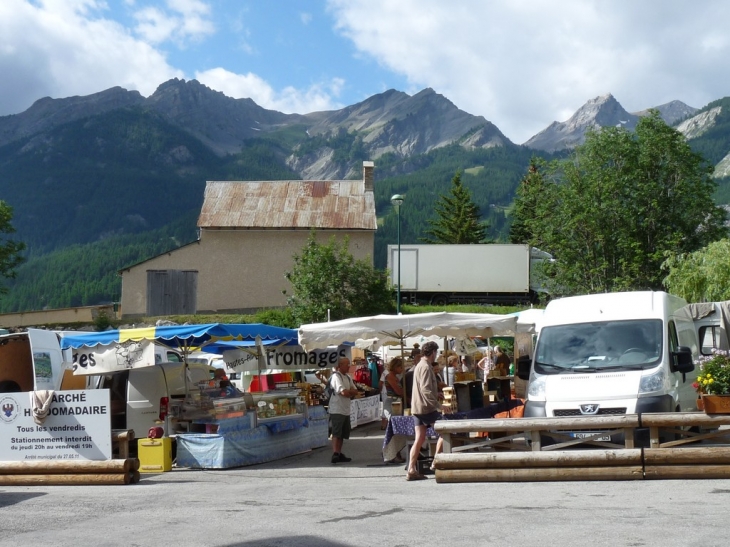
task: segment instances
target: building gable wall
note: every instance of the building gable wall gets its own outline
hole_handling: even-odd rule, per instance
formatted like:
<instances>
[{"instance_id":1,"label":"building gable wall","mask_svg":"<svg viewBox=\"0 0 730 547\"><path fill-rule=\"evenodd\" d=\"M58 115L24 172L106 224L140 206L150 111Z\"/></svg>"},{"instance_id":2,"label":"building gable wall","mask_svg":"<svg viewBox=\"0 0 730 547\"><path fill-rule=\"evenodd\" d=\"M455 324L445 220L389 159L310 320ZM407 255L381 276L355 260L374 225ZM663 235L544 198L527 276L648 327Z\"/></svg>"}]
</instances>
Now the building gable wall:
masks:
<instances>
[{"instance_id":1,"label":"building gable wall","mask_svg":"<svg viewBox=\"0 0 730 547\"><path fill-rule=\"evenodd\" d=\"M146 314L147 270L197 270L197 313L226 313L245 312L268 307L281 307L286 305L286 296L281 291L291 292L291 285L283 275L293 267L293 255L301 253L310 232L305 230L203 230L197 244L189 245L154 258L123 271L121 310L124 317L140 317ZM327 243L333 234L338 241L349 235L349 250L355 259L367 259L372 263L374 248L374 231L329 231L323 230L315 232L318 243Z\"/></svg>"}]
</instances>

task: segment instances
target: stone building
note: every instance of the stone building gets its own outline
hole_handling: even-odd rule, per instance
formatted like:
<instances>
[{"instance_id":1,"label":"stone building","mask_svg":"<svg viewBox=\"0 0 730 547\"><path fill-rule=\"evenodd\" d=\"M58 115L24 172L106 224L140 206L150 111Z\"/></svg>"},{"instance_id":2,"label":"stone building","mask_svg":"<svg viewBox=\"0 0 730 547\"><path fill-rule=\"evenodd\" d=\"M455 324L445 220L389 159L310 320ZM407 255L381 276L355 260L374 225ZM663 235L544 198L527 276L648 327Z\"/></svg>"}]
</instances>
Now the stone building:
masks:
<instances>
[{"instance_id":1,"label":"stone building","mask_svg":"<svg viewBox=\"0 0 730 547\"><path fill-rule=\"evenodd\" d=\"M282 307L287 303L283 290L292 291L284 273L293 267L293 255L300 253L313 228L319 243L326 243L333 235L338 239L349 236L349 250L356 259L372 259L377 224L373 191L373 162L363 162L363 180L325 181L303 181L207 182L202 209L198 220L199 240L119 271L122 277L121 314L126 318L175 314L214 313L247 313L261 308Z\"/></svg>"}]
</instances>

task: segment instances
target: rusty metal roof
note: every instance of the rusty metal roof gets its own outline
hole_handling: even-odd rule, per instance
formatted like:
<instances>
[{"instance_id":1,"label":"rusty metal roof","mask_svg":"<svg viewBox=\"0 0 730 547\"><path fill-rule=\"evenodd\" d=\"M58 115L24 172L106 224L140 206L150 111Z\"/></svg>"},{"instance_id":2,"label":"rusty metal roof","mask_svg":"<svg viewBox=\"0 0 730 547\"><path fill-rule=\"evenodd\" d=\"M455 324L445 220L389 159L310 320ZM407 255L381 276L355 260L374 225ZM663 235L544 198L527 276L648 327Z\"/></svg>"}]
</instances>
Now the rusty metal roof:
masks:
<instances>
[{"instance_id":1,"label":"rusty metal roof","mask_svg":"<svg viewBox=\"0 0 730 547\"><path fill-rule=\"evenodd\" d=\"M324 229L377 230L377 224L373 191L364 191L363 180L347 180L343 181L207 181L203 205L198 221L198 227L213 229L219 228L232 229Z\"/></svg>"}]
</instances>

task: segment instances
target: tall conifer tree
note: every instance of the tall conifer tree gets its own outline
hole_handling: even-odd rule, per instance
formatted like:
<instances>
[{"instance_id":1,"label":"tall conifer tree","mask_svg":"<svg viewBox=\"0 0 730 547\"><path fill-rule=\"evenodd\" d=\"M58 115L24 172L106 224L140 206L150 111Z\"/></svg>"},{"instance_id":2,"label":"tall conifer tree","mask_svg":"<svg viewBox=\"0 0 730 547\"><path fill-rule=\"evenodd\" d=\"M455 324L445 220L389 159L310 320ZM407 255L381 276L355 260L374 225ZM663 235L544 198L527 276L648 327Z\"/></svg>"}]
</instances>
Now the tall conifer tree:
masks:
<instances>
[{"instance_id":1,"label":"tall conifer tree","mask_svg":"<svg viewBox=\"0 0 730 547\"><path fill-rule=\"evenodd\" d=\"M434 206L437 218L427 221L430 227L425 232L427 236L420 239L426 243L447 244L468 244L485 243L488 225L480 220L481 215L478 206L474 203L470 191L461 183L461 173L457 172L452 179L452 184L450 195L442 195Z\"/></svg>"}]
</instances>

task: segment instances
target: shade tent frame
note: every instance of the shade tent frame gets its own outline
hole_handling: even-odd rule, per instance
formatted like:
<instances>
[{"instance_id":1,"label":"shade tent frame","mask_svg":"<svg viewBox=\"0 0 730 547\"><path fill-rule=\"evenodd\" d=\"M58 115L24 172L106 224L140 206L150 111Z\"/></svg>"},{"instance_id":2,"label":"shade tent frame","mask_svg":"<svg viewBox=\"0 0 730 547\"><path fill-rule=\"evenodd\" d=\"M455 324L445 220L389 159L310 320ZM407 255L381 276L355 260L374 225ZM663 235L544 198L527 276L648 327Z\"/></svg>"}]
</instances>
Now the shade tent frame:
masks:
<instances>
[{"instance_id":1,"label":"shade tent frame","mask_svg":"<svg viewBox=\"0 0 730 547\"><path fill-rule=\"evenodd\" d=\"M356 347L366 347L377 349L384 344L395 341L403 347L405 338L418 336L461 337L481 336L487 338L494 336L510 336L516 333L517 317L508 315L435 312L409 315L380 315L368 317L346 319L337 321L302 325L298 330L299 344L307 351L348 342L354 342Z\"/></svg>"},{"instance_id":2,"label":"shade tent frame","mask_svg":"<svg viewBox=\"0 0 730 547\"><path fill-rule=\"evenodd\" d=\"M146 328L139 328L112 330L92 333L76 333L64 336L61 340L61 349L78 349L84 347L90 348L129 341L139 341L146 340L159 343L171 348L189 352L191 348L200 348L217 341L237 341L254 340L259 336L262 341L269 340L280 340L287 344L298 339L296 330L266 325L258 323L252 324L235 324L209 323L211 324L159 326Z\"/></svg>"},{"instance_id":3,"label":"shade tent frame","mask_svg":"<svg viewBox=\"0 0 730 547\"><path fill-rule=\"evenodd\" d=\"M147 341L161 344L167 347L181 351L185 367L188 368L188 356L193 350L202 349L217 342L223 343L252 342L247 346L243 344L235 348L255 356L258 361L259 370L265 367L264 359L267 349L274 349L278 347L297 343L297 330L257 323L251 324L235 324L211 323L194 325L173 325L113 330L91 333L82 333L63 336L60 341L62 349L70 349L93 348L123 343L129 341ZM187 374L185 374L185 391L188 391Z\"/></svg>"}]
</instances>

